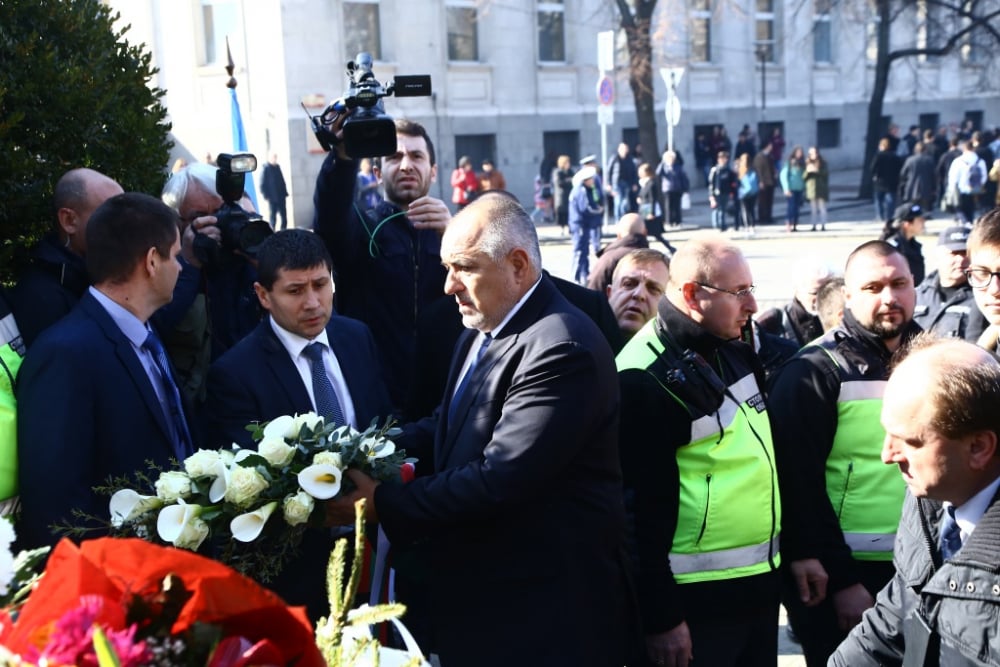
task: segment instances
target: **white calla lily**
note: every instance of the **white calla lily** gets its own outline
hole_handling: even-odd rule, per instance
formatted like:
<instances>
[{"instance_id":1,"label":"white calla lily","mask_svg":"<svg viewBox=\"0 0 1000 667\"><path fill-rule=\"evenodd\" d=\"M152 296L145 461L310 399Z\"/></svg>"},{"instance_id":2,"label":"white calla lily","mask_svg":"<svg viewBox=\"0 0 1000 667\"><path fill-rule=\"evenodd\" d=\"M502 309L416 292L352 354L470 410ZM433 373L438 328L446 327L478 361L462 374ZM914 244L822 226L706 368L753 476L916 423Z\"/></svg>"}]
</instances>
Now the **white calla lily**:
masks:
<instances>
[{"instance_id":1,"label":"white calla lily","mask_svg":"<svg viewBox=\"0 0 1000 667\"><path fill-rule=\"evenodd\" d=\"M390 439L370 438L363 441L361 445L362 450L368 459L375 459L387 457L395 452L395 444Z\"/></svg>"},{"instance_id":2,"label":"white calla lily","mask_svg":"<svg viewBox=\"0 0 1000 667\"><path fill-rule=\"evenodd\" d=\"M325 500L332 498L340 491L342 474L339 468L333 465L325 463L312 465L303 469L298 475L298 481L301 488L307 493L316 499Z\"/></svg>"},{"instance_id":3,"label":"white calla lily","mask_svg":"<svg viewBox=\"0 0 1000 667\"><path fill-rule=\"evenodd\" d=\"M222 501L225 496L228 486L230 471L228 466L221 460L216 463L215 478L209 490L209 498L212 503L217 503Z\"/></svg>"},{"instance_id":4,"label":"white calla lily","mask_svg":"<svg viewBox=\"0 0 1000 667\"><path fill-rule=\"evenodd\" d=\"M186 527L198 517L202 509L200 505L186 504L181 500L175 505L169 505L161 509L157 518L157 532L160 538L167 542L174 544L183 533Z\"/></svg>"},{"instance_id":5,"label":"white calla lily","mask_svg":"<svg viewBox=\"0 0 1000 667\"><path fill-rule=\"evenodd\" d=\"M295 417L288 415L283 415L272 420L263 428L263 435L266 439L274 437L278 438L291 439L296 437L298 433L299 427Z\"/></svg>"},{"instance_id":6,"label":"white calla lily","mask_svg":"<svg viewBox=\"0 0 1000 667\"><path fill-rule=\"evenodd\" d=\"M148 512L162 507L163 502L159 497L142 495L131 489L123 489L116 492L110 499L109 507L112 527L119 528L126 523Z\"/></svg>"},{"instance_id":7,"label":"white calla lily","mask_svg":"<svg viewBox=\"0 0 1000 667\"><path fill-rule=\"evenodd\" d=\"M252 512L245 513L233 518L230 524L230 529L234 539L244 542L251 542L258 538L268 519L278 505L278 501L274 501L263 506Z\"/></svg>"}]
</instances>

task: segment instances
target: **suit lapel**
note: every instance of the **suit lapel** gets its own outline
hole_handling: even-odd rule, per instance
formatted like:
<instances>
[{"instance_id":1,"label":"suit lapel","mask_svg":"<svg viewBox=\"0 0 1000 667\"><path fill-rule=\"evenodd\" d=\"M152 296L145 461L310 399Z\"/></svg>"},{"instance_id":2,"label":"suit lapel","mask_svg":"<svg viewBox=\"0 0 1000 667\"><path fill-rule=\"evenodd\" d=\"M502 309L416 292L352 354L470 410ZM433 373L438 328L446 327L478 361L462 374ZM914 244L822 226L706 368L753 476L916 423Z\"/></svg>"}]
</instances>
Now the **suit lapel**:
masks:
<instances>
[{"instance_id":1,"label":"suit lapel","mask_svg":"<svg viewBox=\"0 0 1000 667\"><path fill-rule=\"evenodd\" d=\"M356 354L352 354L351 344L344 332L335 325L332 317L326 328L329 345L337 360L344 378L355 414L355 419L359 427L363 429L367 427L372 418L376 416L373 406L374 401L368 393L361 395L361 389L370 386L365 374L374 372L374 369L365 368L362 363L363 359Z\"/></svg>"},{"instance_id":2,"label":"suit lapel","mask_svg":"<svg viewBox=\"0 0 1000 667\"><path fill-rule=\"evenodd\" d=\"M311 412L313 408L308 392L296 367L287 350L273 331L269 318L265 318L258 326L254 334L257 338L263 353L263 360L275 378L281 390L280 394L288 399L291 411L280 411L279 414L289 414Z\"/></svg>"},{"instance_id":3,"label":"suit lapel","mask_svg":"<svg viewBox=\"0 0 1000 667\"><path fill-rule=\"evenodd\" d=\"M88 291L81 300L81 306L90 318L94 320L104 334L114 346L115 354L132 380L137 392L155 420L164 436L164 442L168 445L171 455L175 454L172 441L173 435L165 414L151 381L131 343L104 308Z\"/></svg>"}]
</instances>

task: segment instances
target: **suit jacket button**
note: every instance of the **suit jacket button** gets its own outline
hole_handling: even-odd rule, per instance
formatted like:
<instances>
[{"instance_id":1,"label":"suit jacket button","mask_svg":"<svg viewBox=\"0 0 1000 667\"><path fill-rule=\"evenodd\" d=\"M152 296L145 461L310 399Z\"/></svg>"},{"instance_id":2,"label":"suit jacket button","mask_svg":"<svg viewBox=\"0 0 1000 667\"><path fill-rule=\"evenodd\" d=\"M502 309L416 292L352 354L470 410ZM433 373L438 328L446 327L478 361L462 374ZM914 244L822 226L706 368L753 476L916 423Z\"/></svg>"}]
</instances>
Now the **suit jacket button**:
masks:
<instances>
[{"instance_id":1,"label":"suit jacket button","mask_svg":"<svg viewBox=\"0 0 1000 667\"><path fill-rule=\"evenodd\" d=\"M974 583L973 582L969 582L966 584L966 588L967 592L971 593L975 592L976 588Z\"/></svg>"}]
</instances>

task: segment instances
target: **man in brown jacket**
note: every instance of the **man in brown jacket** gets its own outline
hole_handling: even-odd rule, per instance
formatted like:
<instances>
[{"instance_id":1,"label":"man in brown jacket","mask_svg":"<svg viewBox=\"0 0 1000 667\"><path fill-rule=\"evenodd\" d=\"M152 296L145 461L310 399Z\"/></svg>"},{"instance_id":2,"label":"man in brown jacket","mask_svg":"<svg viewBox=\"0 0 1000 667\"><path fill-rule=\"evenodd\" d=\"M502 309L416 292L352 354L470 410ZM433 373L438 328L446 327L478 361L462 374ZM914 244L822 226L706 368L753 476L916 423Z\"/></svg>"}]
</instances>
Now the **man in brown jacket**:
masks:
<instances>
[{"instance_id":1,"label":"man in brown jacket","mask_svg":"<svg viewBox=\"0 0 1000 667\"><path fill-rule=\"evenodd\" d=\"M768 141L753 159L753 168L758 173L759 186L757 223L766 224L772 223L772 209L774 193L777 177L774 160L772 156L772 144Z\"/></svg>"}]
</instances>

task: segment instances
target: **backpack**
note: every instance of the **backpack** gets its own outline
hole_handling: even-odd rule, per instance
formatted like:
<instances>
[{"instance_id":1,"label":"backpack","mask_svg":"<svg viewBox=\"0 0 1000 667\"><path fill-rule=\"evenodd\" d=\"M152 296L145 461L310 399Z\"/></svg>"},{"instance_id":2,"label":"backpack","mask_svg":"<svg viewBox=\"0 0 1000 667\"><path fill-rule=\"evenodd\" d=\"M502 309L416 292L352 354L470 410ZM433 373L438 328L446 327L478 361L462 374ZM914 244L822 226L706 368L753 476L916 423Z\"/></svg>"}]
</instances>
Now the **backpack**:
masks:
<instances>
[{"instance_id":1,"label":"backpack","mask_svg":"<svg viewBox=\"0 0 1000 667\"><path fill-rule=\"evenodd\" d=\"M976 162L970 165L968 172L968 183L970 190L975 193L980 191L983 186L983 173L978 166L982 159L977 159Z\"/></svg>"}]
</instances>

